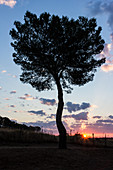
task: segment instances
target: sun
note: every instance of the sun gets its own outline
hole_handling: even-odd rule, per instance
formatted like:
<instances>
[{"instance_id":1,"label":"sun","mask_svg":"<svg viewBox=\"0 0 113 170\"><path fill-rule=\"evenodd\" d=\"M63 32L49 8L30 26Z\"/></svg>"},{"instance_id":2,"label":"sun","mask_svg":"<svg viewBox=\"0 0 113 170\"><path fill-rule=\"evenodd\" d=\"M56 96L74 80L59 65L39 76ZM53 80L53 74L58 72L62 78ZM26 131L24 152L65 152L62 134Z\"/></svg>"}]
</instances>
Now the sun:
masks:
<instances>
[{"instance_id":1,"label":"sun","mask_svg":"<svg viewBox=\"0 0 113 170\"><path fill-rule=\"evenodd\" d=\"M82 137L87 138L87 135L85 134L82 135L84 136Z\"/></svg>"}]
</instances>

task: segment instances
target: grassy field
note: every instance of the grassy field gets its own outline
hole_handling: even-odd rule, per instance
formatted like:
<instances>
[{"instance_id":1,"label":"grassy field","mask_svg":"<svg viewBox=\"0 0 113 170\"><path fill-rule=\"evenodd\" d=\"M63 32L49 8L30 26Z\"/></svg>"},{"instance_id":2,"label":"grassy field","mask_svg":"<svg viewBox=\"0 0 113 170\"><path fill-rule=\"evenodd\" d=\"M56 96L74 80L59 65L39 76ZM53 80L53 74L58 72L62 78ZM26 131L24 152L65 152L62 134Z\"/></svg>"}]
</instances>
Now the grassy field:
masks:
<instances>
[{"instance_id":1,"label":"grassy field","mask_svg":"<svg viewBox=\"0 0 113 170\"><path fill-rule=\"evenodd\" d=\"M113 170L113 149L107 148L84 147L77 147L74 145L70 145L69 144L68 149L64 150L58 149L57 144L46 144L42 145L40 144L36 146L18 147L11 147L1 146L0 149L0 170Z\"/></svg>"},{"instance_id":2,"label":"grassy field","mask_svg":"<svg viewBox=\"0 0 113 170\"><path fill-rule=\"evenodd\" d=\"M29 131L20 130L6 129L2 129L1 127L0 132L0 170L113 170L113 139L106 139L106 143L104 138L95 139L95 142L91 139L83 139L83 138L79 140L77 139L73 136L69 136L67 137L68 147L66 150L58 149L58 137L52 135L40 133Z\"/></svg>"}]
</instances>

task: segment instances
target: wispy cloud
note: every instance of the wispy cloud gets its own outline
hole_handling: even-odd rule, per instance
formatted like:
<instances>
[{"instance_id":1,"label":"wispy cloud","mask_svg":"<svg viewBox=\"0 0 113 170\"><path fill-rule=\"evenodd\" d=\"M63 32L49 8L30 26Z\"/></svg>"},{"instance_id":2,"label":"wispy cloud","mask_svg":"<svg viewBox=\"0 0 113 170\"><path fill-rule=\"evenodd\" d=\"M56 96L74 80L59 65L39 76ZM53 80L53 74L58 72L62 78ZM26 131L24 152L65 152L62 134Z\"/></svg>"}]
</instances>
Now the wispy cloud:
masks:
<instances>
[{"instance_id":1,"label":"wispy cloud","mask_svg":"<svg viewBox=\"0 0 113 170\"><path fill-rule=\"evenodd\" d=\"M49 99L41 98L39 99L42 105L43 104L50 106L54 106L56 104L56 100L54 99Z\"/></svg>"},{"instance_id":2,"label":"wispy cloud","mask_svg":"<svg viewBox=\"0 0 113 170\"><path fill-rule=\"evenodd\" d=\"M106 120L100 119L102 120L97 120L96 123L113 123L113 120L107 119Z\"/></svg>"},{"instance_id":3,"label":"wispy cloud","mask_svg":"<svg viewBox=\"0 0 113 170\"><path fill-rule=\"evenodd\" d=\"M11 100L9 98L5 98L5 100Z\"/></svg>"},{"instance_id":4,"label":"wispy cloud","mask_svg":"<svg viewBox=\"0 0 113 170\"><path fill-rule=\"evenodd\" d=\"M113 71L113 64L106 64L102 66L101 69L105 72Z\"/></svg>"},{"instance_id":5,"label":"wispy cloud","mask_svg":"<svg viewBox=\"0 0 113 170\"><path fill-rule=\"evenodd\" d=\"M98 119L102 118L102 116L93 116L93 119Z\"/></svg>"},{"instance_id":6,"label":"wispy cloud","mask_svg":"<svg viewBox=\"0 0 113 170\"><path fill-rule=\"evenodd\" d=\"M9 6L9 7L13 8L17 2L18 1L12 0L0 0L0 4L3 5Z\"/></svg>"},{"instance_id":7,"label":"wispy cloud","mask_svg":"<svg viewBox=\"0 0 113 170\"><path fill-rule=\"evenodd\" d=\"M6 73L7 71L6 70L2 70L1 73Z\"/></svg>"},{"instance_id":8,"label":"wispy cloud","mask_svg":"<svg viewBox=\"0 0 113 170\"><path fill-rule=\"evenodd\" d=\"M16 90L14 90L9 93L11 94L15 94L16 92Z\"/></svg>"},{"instance_id":9,"label":"wispy cloud","mask_svg":"<svg viewBox=\"0 0 113 170\"><path fill-rule=\"evenodd\" d=\"M47 114L42 110L36 111L30 110L32 111L28 111L28 113L34 114L42 116L45 116Z\"/></svg>"},{"instance_id":10,"label":"wispy cloud","mask_svg":"<svg viewBox=\"0 0 113 170\"><path fill-rule=\"evenodd\" d=\"M13 105L9 105L11 106L7 106L10 107L15 108L17 106Z\"/></svg>"},{"instance_id":11,"label":"wispy cloud","mask_svg":"<svg viewBox=\"0 0 113 170\"><path fill-rule=\"evenodd\" d=\"M38 99L38 97L33 97L29 94L24 94L24 96L18 97L19 99L26 100L31 100Z\"/></svg>"},{"instance_id":12,"label":"wispy cloud","mask_svg":"<svg viewBox=\"0 0 113 170\"><path fill-rule=\"evenodd\" d=\"M99 57L102 58L106 58L106 63L105 64L101 66L101 69L105 72L113 71L113 54L111 53L113 49L113 32L110 36L111 40L111 43L107 44L105 44L104 49L100 54Z\"/></svg>"},{"instance_id":13,"label":"wispy cloud","mask_svg":"<svg viewBox=\"0 0 113 170\"><path fill-rule=\"evenodd\" d=\"M17 78L17 76L15 75L13 75L9 73L7 75L13 78Z\"/></svg>"}]
</instances>

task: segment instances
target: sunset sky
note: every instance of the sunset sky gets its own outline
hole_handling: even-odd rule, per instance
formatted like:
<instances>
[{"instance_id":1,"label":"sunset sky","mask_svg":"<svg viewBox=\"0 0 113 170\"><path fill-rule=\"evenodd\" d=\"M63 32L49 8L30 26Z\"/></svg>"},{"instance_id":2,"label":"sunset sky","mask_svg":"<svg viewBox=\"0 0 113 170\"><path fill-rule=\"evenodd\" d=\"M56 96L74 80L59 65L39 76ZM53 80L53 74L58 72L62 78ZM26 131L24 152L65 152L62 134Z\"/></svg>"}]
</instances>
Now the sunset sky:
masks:
<instances>
[{"instance_id":1,"label":"sunset sky","mask_svg":"<svg viewBox=\"0 0 113 170\"><path fill-rule=\"evenodd\" d=\"M60 17L63 15L76 20L80 16L84 16L90 18L95 17L97 20L97 25L102 27L102 37L105 41L105 45L104 49L101 54L96 57L106 57L106 63L102 67L98 69L96 73L93 81L81 87L75 86L71 94L64 93L64 98L65 104L63 114L63 121L68 133L69 133L71 129L73 134L77 132L88 134L94 133L104 137L105 132L109 136L113 136L113 70L113 0L78 0L13 0L0 0L0 116L5 117L5 116L19 123L26 123L27 125L40 126L46 132L57 134L57 130L55 120L55 116L58 102L57 97L57 90L55 86L53 91L49 91L39 92L34 89L28 84L24 84L20 81L19 76L21 73L20 67L16 65L13 61L12 57L13 49L10 44L12 40L8 32L14 27L14 22L15 20L23 22L24 15L27 10L34 13L38 16L44 12L48 12L52 15L54 14Z\"/></svg>"}]
</instances>

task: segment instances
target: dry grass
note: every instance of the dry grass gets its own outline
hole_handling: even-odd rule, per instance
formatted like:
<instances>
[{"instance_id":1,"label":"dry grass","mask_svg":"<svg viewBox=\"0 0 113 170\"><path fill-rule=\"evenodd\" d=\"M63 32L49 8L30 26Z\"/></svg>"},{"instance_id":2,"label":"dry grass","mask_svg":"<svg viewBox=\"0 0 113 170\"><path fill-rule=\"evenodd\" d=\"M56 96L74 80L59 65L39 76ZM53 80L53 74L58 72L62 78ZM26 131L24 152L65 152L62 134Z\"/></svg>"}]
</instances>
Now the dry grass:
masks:
<instances>
[{"instance_id":1,"label":"dry grass","mask_svg":"<svg viewBox=\"0 0 113 170\"><path fill-rule=\"evenodd\" d=\"M48 145L39 145L36 147L0 147L0 170L113 170L113 149L105 148L91 148L82 147L68 146L68 149L64 150L57 149L57 145L52 145L46 144Z\"/></svg>"},{"instance_id":2,"label":"dry grass","mask_svg":"<svg viewBox=\"0 0 113 170\"><path fill-rule=\"evenodd\" d=\"M7 145L14 144L14 145L19 144L30 144L34 143L34 144L36 143L37 145L37 143L58 142L58 138L57 138L53 135L45 134L32 131L25 130L13 129L4 128L0 128L0 145L5 145L3 144Z\"/></svg>"}]
</instances>

